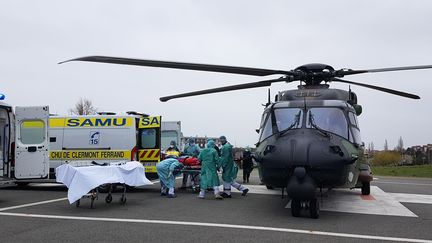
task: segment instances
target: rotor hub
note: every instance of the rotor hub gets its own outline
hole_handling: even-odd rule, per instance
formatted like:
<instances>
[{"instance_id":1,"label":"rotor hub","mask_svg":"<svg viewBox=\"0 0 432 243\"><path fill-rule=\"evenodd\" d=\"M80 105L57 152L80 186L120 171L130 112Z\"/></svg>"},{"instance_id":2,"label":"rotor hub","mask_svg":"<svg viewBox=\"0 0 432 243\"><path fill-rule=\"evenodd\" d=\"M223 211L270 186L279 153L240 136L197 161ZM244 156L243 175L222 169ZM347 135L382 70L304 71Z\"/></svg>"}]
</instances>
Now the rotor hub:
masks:
<instances>
[{"instance_id":1,"label":"rotor hub","mask_svg":"<svg viewBox=\"0 0 432 243\"><path fill-rule=\"evenodd\" d=\"M332 78L335 76L335 71L333 67L329 65L325 64L317 63L313 63L311 64L307 64L297 67L297 68L293 70L298 73L300 81L305 82L306 85L318 85L322 82L328 82Z\"/></svg>"}]
</instances>

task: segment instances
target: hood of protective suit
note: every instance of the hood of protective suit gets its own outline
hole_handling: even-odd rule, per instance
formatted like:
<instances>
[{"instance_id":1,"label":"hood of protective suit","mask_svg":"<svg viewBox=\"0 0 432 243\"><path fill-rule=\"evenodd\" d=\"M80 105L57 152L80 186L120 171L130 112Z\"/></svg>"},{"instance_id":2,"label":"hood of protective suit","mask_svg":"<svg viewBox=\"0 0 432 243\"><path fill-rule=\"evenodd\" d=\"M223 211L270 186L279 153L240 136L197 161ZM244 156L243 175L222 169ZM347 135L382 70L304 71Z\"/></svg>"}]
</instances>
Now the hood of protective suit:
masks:
<instances>
[{"instance_id":1,"label":"hood of protective suit","mask_svg":"<svg viewBox=\"0 0 432 243\"><path fill-rule=\"evenodd\" d=\"M206 148L214 148L215 146L215 142L213 140L209 140L206 146L208 147Z\"/></svg>"}]
</instances>

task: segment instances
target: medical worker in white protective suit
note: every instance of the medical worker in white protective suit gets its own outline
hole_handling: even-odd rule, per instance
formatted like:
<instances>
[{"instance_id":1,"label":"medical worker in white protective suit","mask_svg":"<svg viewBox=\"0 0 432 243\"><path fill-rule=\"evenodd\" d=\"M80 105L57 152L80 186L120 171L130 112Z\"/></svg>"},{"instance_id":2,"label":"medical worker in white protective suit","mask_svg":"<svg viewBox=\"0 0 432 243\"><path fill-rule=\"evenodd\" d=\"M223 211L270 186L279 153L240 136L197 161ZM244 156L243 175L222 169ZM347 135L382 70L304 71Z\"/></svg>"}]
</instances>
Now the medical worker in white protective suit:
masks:
<instances>
[{"instance_id":1,"label":"medical worker in white protective suit","mask_svg":"<svg viewBox=\"0 0 432 243\"><path fill-rule=\"evenodd\" d=\"M175 191L174 193L175 181L175 177L181 174L180 170L184 167L183 166L177 159L173 157L170 157L160 162L156 165L157 173L159 177L161 186L161 196L167 196L167 198L175 198L176 196Z\"/></svg>"}]
</instances>

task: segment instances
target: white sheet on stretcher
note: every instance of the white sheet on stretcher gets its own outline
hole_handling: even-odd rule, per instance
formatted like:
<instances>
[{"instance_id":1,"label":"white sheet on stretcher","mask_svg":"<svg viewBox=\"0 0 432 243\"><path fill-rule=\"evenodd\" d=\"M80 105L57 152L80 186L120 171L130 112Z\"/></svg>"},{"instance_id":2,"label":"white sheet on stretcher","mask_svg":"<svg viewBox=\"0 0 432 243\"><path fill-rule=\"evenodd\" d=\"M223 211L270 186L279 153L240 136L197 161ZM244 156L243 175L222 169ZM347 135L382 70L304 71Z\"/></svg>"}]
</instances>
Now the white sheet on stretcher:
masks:
<instances>
[{"instance_id":1,"label":"white sheet on stretcher","mask_svg":"<svg viewBox=\"0 0 432 243\"><path fill-rule=\"evenodd\" d=\"M142 164L138 162L133 161L119 166L96 166L74 167L68 164L62 165L56 168L56 181L62 183L68 187L68 199L71 204L78 200L85 195L91 190L103 184L110 183L124 183L130 186L136 186L149 185L154 184L146 178L144 168Z\"/></svg>"}]
</instances>

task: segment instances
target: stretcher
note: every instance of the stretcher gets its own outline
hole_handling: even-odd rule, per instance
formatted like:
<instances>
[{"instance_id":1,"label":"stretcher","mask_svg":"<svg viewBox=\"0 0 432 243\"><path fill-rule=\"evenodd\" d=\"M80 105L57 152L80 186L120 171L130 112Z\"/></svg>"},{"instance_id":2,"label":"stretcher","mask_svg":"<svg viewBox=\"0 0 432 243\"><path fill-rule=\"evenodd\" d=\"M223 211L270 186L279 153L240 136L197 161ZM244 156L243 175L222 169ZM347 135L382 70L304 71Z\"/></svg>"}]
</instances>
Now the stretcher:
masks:
<instances>
[{"instance_id":1,"label":"stretcher","mask_svg":"<svg viewBox=\"0 0 432 243\"><path fill-rule=\"evenodd\" d=\"M108 189L107 194L105 198L105 202L109 204L110 203L111 203L113 199L112 194L117 187L119 186L123 187L121 196L119 201L121 205L125 204L127 200L126 195L126 188L127 188L126 184L115 183L115 184L111 183L110 184L106 184L102 185L102 187L106 188L107 187ZM98 200L100 192L99 188L101 188L101 185L100 187L93 188L90 192L83 196L75 202L76 207L80 207L81 201L81 199L85 198L89 198L90 200L90 208L94 209L94 200Z\"/></svg>"},{"instance_id":2,"label":"stretcher","mask_svg":"<svg viewBox=\"0 0 432 243\"><path fill-rule=\"evenodd\" d=\"M136 186L149 185L154 184L146 178L143 165L141 163L134 161L123 161L107 164L98 164L94 162L89 162L75 161L75 162L64 164L56 168L56 181L62 183L68 187L68 199L70 204L76 203L76 206L79 207L81 203L81 198L91 198L90 207L93 208L94 202L99 196L101 187L108 188L105 200L106 203L111 203L113 199L112 195L116 186L120 186L123 187L122 193L120 197L120 204L124 205L126 202L126 186Z\"/></svg>"},{"instance_id":3,"label":"stretcher","mask_svg":"<svg viewBox=\"0 0 432 243\"><path fill-rule=\"evenodd\" d=\"M190 175L191 177L192 188L195 192L199 192L200 190L200 181L201 165L194 165L190 166L186 165L181 169L175 171L178 172L183 173L184 177L186 175Z\"/></svg>"}]
</instances>

